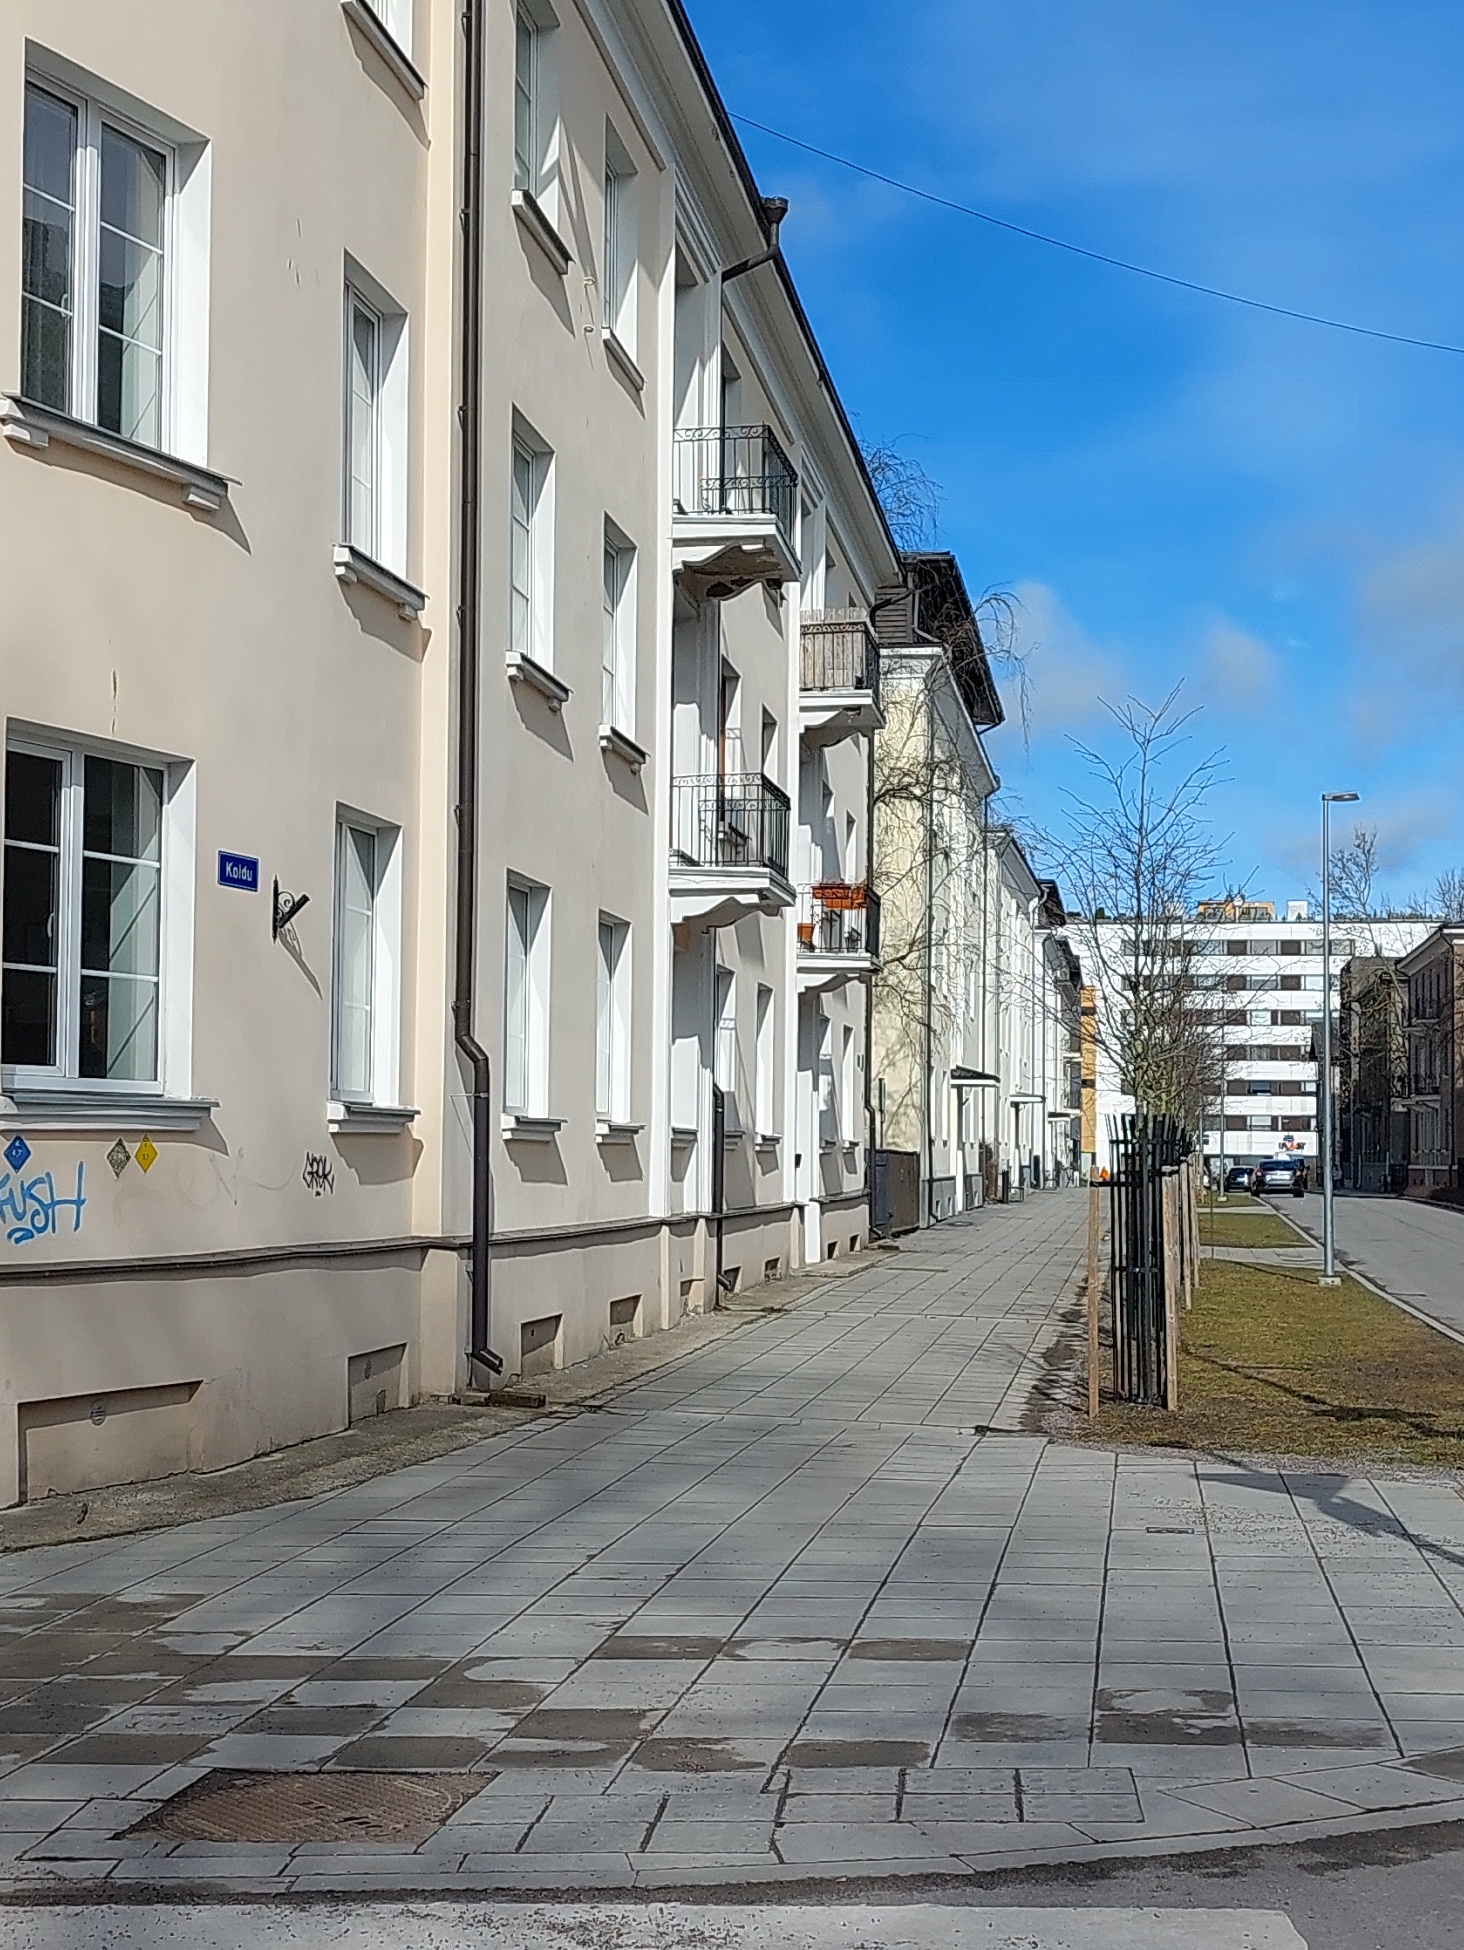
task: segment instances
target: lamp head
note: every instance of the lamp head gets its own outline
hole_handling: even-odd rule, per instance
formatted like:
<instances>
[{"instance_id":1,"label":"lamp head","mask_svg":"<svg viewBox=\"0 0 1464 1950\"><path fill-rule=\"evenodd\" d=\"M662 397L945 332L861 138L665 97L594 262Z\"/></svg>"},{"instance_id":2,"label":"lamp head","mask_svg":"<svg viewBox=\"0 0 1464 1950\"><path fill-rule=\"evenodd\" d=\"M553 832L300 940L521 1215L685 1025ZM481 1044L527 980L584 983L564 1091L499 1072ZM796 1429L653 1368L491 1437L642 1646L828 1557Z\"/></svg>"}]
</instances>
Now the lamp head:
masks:
<instances>
[{"instance_id":1,"label":"lamp head","mask_svg":"<svg viewBox=\"0 0 1464 1950\"><path fill-rule=\"evenodd\" d=\"M1356 802L1360 795L1355 791L1323 793L1321 797L1325 803L1345 803Z\"/></svg>"}]
</instances>

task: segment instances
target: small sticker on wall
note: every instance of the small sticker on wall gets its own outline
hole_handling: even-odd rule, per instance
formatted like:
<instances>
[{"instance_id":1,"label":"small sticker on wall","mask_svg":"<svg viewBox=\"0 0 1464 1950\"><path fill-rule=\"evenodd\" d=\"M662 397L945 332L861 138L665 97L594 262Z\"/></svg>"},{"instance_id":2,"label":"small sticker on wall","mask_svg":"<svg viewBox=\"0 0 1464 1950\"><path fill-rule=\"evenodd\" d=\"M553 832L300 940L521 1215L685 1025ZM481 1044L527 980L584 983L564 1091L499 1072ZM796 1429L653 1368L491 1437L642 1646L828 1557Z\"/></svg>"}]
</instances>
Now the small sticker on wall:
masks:
<instances>
[{"instance_id":1,"label":"small sticker on wall","mask_svg":"<svg viewBox=\"0 0 1464 1950\"><path fill-rule=\"evenodd\" d=\"M132 1154L124 1141L119 1138L107 1154L107 1160L115 1175L119 1180L132 1158Z\"/></svg>"},{"instance_id":2,"label":"small sticker on wall","mask_svg":"<svg viewBox=\"0 0 1464 1950\"><path fill-rule=\"evenodd\" d=\"M134 1157L139 1167L145 1174L149 1171L159 1155L157 1148L149 1136L145 1135L138 1145Z\"/></svg>"}]
</instances>

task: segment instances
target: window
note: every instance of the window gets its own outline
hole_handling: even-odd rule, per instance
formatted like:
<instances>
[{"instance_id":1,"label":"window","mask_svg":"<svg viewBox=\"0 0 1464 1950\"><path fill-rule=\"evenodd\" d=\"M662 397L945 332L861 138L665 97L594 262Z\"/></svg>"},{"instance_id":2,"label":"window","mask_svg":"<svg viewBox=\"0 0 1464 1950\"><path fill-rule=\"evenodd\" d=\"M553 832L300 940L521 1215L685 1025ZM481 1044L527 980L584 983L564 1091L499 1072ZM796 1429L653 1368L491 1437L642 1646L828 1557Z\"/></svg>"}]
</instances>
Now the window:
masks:
<instances>
[{"instance_id":1,"label":"window","mask_svg":"<svg viewBox=\"0 0 1464 1950\"><path fill-rule=\"evenodd\" d=\"M841 1136L846 1145L857 1144L859 1136L859 1126L857 1093L855 1036L852 1026L844 1025L841 1032L842 1040L840 1076L840 1100L839 1105ZM967 1093L961 1091L958 1095L958 1109Z\"/></svg>"},{"instance_id":2,"label":"window","mask_svg":"<svg viewBox=\"0 0 1464 1950\"><path fill-rule=\"evenodd\" d=\"M378 509L380 426L380 318L354 292L347 291L347 472L346 540L374 559L378 552Z\"/></svg>"},{"instance_id":3,"label":"window","mask_svg":"<svg viewBox=\"0 0 1464 1950\"><path fill-rule=\"evenodd\" d=\"M775 1074L775 1026L774 993L770 987L758 985L756 1001L756 1032L755 1119L757 1135L770 1138L776 1133Z\"/></svg>"},{"instance_id":4,"label":"window","mask_svg":"<svg viewBox=\"0 0 1464 1950\"><path fill-rule=\"evenodd\" d=\"M208 184L204 145L194 138L163 140L92 96L36 76L26 84L23 154L21 389L23 398L155 450L174 450L202 460L206 354Z\"/></svg>"},{"instance_id":5,"label":"window","mask_svg":"<svg viewBox=\"0 0 1464 1950\"><path fill-rule=\"evenodd\" d=\"M715 974L716 1038L714 1060L714 1082L725 1094L735 1090L737 1062L735 993L735 979L732 971L719 965Z\"/></svg>"},{"instance_id":6,"label":"window","mask_svg":"<svg viewBox=\"0 0 1464 1950\"><path fill-rule=\"evenodd\" d=\"M607 126L604 185L603 324L627 352L635 353L636 332L637 213L634 164L612 129Z\"/></svg>"},{"instance_id":7,"label":"window","mask_svg":"<svg viewBox=\"0 0 1464 1950\"><path fill-rule=\"evenodd\" d=\"M163 908L164 835L170 800L167 768L80 751L12 745L6 757L3 937L3 988L0 992L0 1059L9 1070L32 1073L30 1078L155 1086L162 1082L164 945Z\"/></svg>"},{"instance_id":8,"label":"window","mask_svg":"<svg viewBox=\"0 0 1464 1950\"><path fill-rule=\"evenodd\" d=\"M344 814L337 821L333 974L331 1097L345 1105L392 1105L397 1095L399 919L398 831Z\"/></svg>"},{"instance_id":9,"label":"window","mask_svg":"<svg viewBox=\"0 0 1464 1950\"><path fill-rule=\"evenodd\" d=\"M552 667L551 603L552 541L551 455L526 433L515 433L512 454L510 562L510 652L528 659L546 669Z\"/></svg>"},{"instance_id":10,"label":"window","mask_svg":"<svg viewBox=\"0 0 1464 1950\"><path fill-rule=\"evenodd\" d=\"M630 1120L630 1049L631 1045L629 928L626 923L601 914L598 929L598 983L596 1113L601 1123L624 1124Z\"/></svg>"},{"instance_id":11,"label":"window","mask_svg":"<svg viewBox=\"0 0 1464 1950\"><path fill-rule=\"evenodd\" d=\"M504 1109L510 1113L539 1118L547 1114L548 1086L548 888L515 879L508 886L504 1038Z\"/></svg>"},{"instance_id":12,"label":"window","mask_svg":"<svg viewBox=\"0 0 1464 1950\"><path fill-rule=\"evenodd\" d=\"M604 531L602 677L602 723L631 737L634 727L634 583L635 549L607 518Z\"/></svg>"},{"instance_id":13,"label":"window","mask_svg":"<svg viewBox=\"0 0 1464 1950\"><path fill-rule=\"evenodd\" d=\"M551 49L555 21L545 5L520 5L516 13L514 83L514 188L537 201L553 217L553 168L556 122L551 95L552 70Z\"/></svg>"},{"instance_id":14,"label":"window","mask_svg":"<svg viewBox=\"0 0 1464 1950\"><path fill-rule=\"evenodd\" d=\"M411 0L367 0L367 4L402 50L410 54L412 43L412 9Z\"/></svg>"},{"instance_id":15,"label":"window","mask_svg":"<svg viewBox=\"0 0 1464 1950\"><path fill-rule=\"evenodd\" d=\"M405 315L359 266L350 263L345 293L343 528L346 545L397 574L405 573L407 550L407 429L408 401Z\"/></svg>"}]
</instances>

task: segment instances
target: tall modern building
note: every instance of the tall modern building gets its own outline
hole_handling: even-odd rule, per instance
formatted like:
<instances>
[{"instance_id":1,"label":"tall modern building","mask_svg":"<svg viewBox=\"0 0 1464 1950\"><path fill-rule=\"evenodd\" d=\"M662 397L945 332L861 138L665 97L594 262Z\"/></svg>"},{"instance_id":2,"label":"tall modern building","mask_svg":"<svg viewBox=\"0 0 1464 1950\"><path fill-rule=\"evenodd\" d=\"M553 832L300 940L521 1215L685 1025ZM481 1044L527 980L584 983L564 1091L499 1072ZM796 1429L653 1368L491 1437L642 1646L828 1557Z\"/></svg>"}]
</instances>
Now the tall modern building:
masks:
<instances>
[{"instance_id":1,"label":"tall modern building","mask_svg":"<svg viewBox=\"0 0 1464 1950\"><path fill-rule=\"evenodd\" d=\"M1430 921L1338 917L1333 920L1329 993L1324 982L1321 923L1304 900L1290 901L1279 917L1272 902L1202 902L1192 916L1168 925L1211 1078L1203 1119L1204 1154L1221 1164L1247 1164L1281 1154L1316 1160L1319 1154L1318 1055L1324 1006L1338 1011L1342 967L1353 956L1404 954L1432 930ZM1113 1012L1122 1008L1123 944L1133 931L1129 923L1115 919L1085 924L1079 947L1091 931L1099 948L1082 963L1098 984L1096 1135L1098 1161L1105 1164L1111 1120L1134 1106L1121 1071Z\"/></svg>"}]
</instances>

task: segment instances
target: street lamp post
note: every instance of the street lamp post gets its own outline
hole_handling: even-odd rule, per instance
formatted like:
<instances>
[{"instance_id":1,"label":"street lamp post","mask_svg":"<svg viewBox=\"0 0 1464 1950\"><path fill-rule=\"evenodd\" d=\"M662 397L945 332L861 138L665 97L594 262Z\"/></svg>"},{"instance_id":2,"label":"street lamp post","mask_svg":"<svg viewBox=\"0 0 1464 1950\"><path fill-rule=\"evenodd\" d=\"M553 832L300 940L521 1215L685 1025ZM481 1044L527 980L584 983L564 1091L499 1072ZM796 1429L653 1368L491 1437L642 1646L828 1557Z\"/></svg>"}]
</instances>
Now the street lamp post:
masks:
<instances>
[{"instance_id":1,"label":"street lamp post","mask_svg":"<svg viewBox=\"0 0 1464 1950\"><path fill-rule=\"evenodd\" d=\"M1330 809L1333 803L1354 803L1360 796L1355 792L1322 793L1322 810L1323 1044L1318 1143L1318 1160L1322 1175L1323 1207L1323 1267L1320 1283L1328 1287L1341 1284L1335 1269L1332 1152L1333 1105L1332 1100L1332 1030L1330 972L1331 911L1330 892Z\"/></svg>"}]
</instances>

